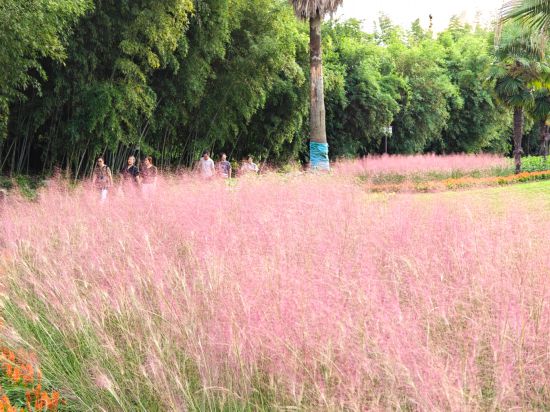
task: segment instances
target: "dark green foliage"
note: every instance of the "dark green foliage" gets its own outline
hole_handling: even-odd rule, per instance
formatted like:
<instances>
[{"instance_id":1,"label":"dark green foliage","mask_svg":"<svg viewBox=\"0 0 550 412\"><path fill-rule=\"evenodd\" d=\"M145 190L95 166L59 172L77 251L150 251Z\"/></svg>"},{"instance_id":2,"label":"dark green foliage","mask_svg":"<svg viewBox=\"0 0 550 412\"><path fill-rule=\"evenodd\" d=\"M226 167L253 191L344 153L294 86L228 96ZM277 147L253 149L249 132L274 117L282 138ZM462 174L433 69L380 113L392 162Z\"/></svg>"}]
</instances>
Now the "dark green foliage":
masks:
<instances>
[{"instance_id":1,"label":"dark green foliage","mask_svg":"<svg viewBox=\"0 0 550 412\"><path fill-rule=\"evenodd\" d=\"M531 172L544 171L550 170L550 159L542 157L536 156L528 156L522 159L522 167L523 171L527 172Z\"/></svg>"},{"instance_id":2,"label":"dark green foliage","mask_svg":"<svg viewBox=\"0 0 550 412\"><path fill-rule=\"evenodd\" d=\"M395 60L397 73L407 81L406 87L401 89L401 109L394 122L394 135L391 141L391 147L394 152L411 153L417 153L437 144L450 118L450 113L453 108L459 109L463 107L464 102L456 85L453 84L445 67L446 49L430 36L421 36L413 31L409 36L406 43L392 44L389 49Z\"/></svg>"},{"instance_id":3,"label":"dark green foliage","mask_svg":"<svg viewBox=\"0 0 550 412\"><path fill-rule=\"evenodd\" d=\"M439 42L446 48L445 64L452 83L458 88L462 101L461 105L451 105L450 110L450 116L449 121L443 132L438 151L453 152L508 151L508 145L503 147L502 135L510 124L510 118L506 110L497 104L492 92L486 82L493 59L489 42L490 38L487 32L480 30L459 30L456 26L448 29L439 36Z\"/></svg>"}]
</instances>

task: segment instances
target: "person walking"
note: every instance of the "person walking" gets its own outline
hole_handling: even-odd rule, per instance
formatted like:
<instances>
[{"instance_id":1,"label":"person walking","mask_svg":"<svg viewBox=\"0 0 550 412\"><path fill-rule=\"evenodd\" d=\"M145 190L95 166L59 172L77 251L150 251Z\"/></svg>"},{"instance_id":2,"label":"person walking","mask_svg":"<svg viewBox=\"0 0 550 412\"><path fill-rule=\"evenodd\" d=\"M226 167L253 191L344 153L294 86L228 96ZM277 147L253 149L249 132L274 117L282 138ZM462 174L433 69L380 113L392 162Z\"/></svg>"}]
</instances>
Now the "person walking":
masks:
<instances>
[{"instance_id":1,"label":"person walking","mask_svg":"<svg viewBox=\"0 0 550 412\"><path fill-rule=\"evenodd\" d=\"M105 162L102 156L97 159L97 163L93 173L92 184L100 193L101 202L104 202L107 198L109 189L113 183L112 174L110 169L105 163Z\"/></svg>"},{"instance_id":2,"label":"person walking","mask_svg":"<svg viewBox=\"0 0 550 412\"><path fill-rule=\"evenodd\" d=\"M218 164L218 172L220 176L221 177L226 179L231 177L232 170L231 165L229 161L227 161L227 155L223 152L220 157L220 161Z\"/></svg>"},{"instance_id":3,"label":"person walking","mask_svg":"<svg viewBox=\"0 0 550 412\"><path fill-rule=\"evenodd\" d=\"M131 183L135 185L138 185L139 169L135 164L137 159L133 156L129 156L127 163L127 167L126 165L121 172L123 178L123 182L126 184Z\"/></svg>"},{"instance_id":4,"label":"person walking","mask_svg":"<svg viewBox=\"0 0 550 412\"><path fill-rule=\"evenodd\" d=\"M141 185L143 194L145 195L149 195L154 192L157 182L158 170L156 166L154 166L152 156L147 156L143 161L144 166L139 172L139 181Z\"/></svg>"},{"instance_id":5,"label":"person walking","mask_svg":"<svg viewBox=\"0 0 550 412\"><path fill-rule=\"evenodd\" d=\"M199 175L204 179L210 179L214 176L215 172L215 168L214 161L210 157L208 151L204 151L200 160L199 159L198 167Z\"/></svg>"},{"instance_id":6,"label":"person walking","mask_svg":"<svg viewBox=\"0 0 550 412\"><path fill-rule=\"evenodd\" d=\"M243 163L241 167L241 174L245 175L246 174L253 173L257 174L259 171L258 165L253 162L253 158L252 156L248 156L247 160L243 162Z\"/></svg>"}]
</instances>

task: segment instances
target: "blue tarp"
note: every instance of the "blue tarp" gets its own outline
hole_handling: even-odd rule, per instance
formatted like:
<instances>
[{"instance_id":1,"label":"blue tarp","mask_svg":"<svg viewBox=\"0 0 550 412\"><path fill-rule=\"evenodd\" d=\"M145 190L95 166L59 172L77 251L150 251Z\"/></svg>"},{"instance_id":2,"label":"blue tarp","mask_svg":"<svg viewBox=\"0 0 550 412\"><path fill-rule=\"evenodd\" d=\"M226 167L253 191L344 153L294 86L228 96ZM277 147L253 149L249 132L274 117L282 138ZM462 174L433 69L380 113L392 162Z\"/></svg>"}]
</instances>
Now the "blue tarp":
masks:
<instances>
[{"instance_id":1,"label":"blue tarp","mask_svg":"<svg viewBox=\"0 0 550 412\"><path fill-rule=\"evenodd\" d=\"M330 166L328 153L329 149L329 145L325 143L320 143L311 141L310 144L310 160L311 168L315 170L330 170Z\"/></svg>"}]
</instances>

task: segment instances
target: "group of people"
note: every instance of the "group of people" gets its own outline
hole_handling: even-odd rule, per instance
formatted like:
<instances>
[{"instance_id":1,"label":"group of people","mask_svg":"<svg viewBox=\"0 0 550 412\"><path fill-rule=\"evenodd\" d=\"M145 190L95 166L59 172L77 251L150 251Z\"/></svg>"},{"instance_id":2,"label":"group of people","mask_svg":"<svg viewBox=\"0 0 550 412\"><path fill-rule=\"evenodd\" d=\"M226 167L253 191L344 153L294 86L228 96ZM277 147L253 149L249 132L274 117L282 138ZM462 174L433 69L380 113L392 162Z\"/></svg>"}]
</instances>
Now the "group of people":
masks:
<instances>
[{"instance_id":1,"label":"group of people","mask_svg":"<svg viewBox=\"0 0 550 412\"><path fill-rule=\"evenodd\" d=\"M153 191L157 181L158 169L154 166L152 157L148 156L143 159L143 165L140 169L136 165L136 159L133 155L128 158L127 164L120 173L122 177L122 183L128 187L140 187L144 194L148 194ZM109 189L113 186L113 177L110 168L106 165L103 157L99 157L95 166L92 179L92 185L100 192L101 200L104 201L107 199Z\"/></svg>"},{"instance_id":2,"label":"group of people","mask_svg":"<svg viewBox=\"0 0 550 412\"><path fill-rule=\"evenodd\" d=\"M232 168L231 163L227 160L227 156L225 153L221 153L219 162L215 164L208 151L204 151L199 161L196 166L196 169L200 176L205 179L210 179L216 177L216 176L227 179L232 177ZM254 163L252 156L248 156L248 158L243 162L239 172L240 175L251 173L258 173L259 171L258 165Z\"/></svg>"},{"instance_id":3,"label":"group of people","mask_svg":"<svg viewBox=\"0 0 550 412\"><path fill-rule=\"evenodd\" d=\"M152 157L148 156L143 159L142 167L138 168L135 156L130 156L125 167L120 172L123 184L127 187L140 188L144 195L150 194L154 189L156 185L158 173L158 168L154 166ZM211 179L217 176L221 178L227 179L232 177L232 167L225 153L221 153L219 162L215 164L208 151L204 151L196 166L196 170L200 176L205 179ZM99 157L93 172L92 185L99 191L100 195L101 201L106 201L109 190L113 185L113 176L110 168L107 166L103 157ZM248 156L243 162L239 172L240 175L255 173L259 173L259 168L254 162L252 156Z\"/></svg>"}]
</instances>

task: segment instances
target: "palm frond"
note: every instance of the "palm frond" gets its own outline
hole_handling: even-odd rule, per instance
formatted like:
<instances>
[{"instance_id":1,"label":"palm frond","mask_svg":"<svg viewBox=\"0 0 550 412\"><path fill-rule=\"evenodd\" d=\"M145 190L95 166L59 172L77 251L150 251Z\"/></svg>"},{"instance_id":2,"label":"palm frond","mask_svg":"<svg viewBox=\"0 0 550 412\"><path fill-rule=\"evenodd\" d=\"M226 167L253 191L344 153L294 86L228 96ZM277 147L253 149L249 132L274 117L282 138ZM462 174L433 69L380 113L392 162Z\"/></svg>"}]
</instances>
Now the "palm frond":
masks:
<instances>
[{"instance_id":1,"label":"palm frond","mask_svg":"<svg viewBox=\"0 0 550 412\"><path fill-rule=\"evenodd\" d=\"M537 30L547 31L548 27L550 27L550 0L511 0L504 4L501 10L501 21L517 20Z\"/></svg>"},{"instance_id":2,"label":"palm frond","mask_svg":"<svg viewBox=\"0 0 550 412\"><path fill-rule=\"evenodd\" d=\"M534 105L530 113L534 120L545 120L549 117L550 113L550 91L546 88L537 90L534 94Z\"/></svg>"},{"instance_id":3,"label":"palm frond","mask_svg":"<svg viewBox=\"0 0 550 412\"><path fill-rule=\"evenodd\" d=\"M515 22L510 22L502 26L499 34L495 41L495 55L500 60L507 58L517 59L540 60L544 59L546 48L548 43L546 33L538 31Z\"/></svg>"},{"instance_id":4,"label":"palm frond","mask_svg":"<svg viewBox=\"0 0 550 412\"><path fill-rule=\"evenodd\" d=\"M490 71L489 81L493 83L494 91L496 96L500 102L509 107L532 107L534 99L532 87L526 80L521 72L515 74L508 65L499 64L493 66Z\"/></svg>"},{"instance_id":5,"label":"palm frond","mask_svg":"<svg viewBox=\"0 0 550 412\"><path fill-rule=\"evenodd\" d=\"M343 0L289 0L293 7L295 12L296 16L301 19L308 19L314 17L318 15L322 17L328 13L334 13L343 2Z\"/></svg>"}]
</instances>

